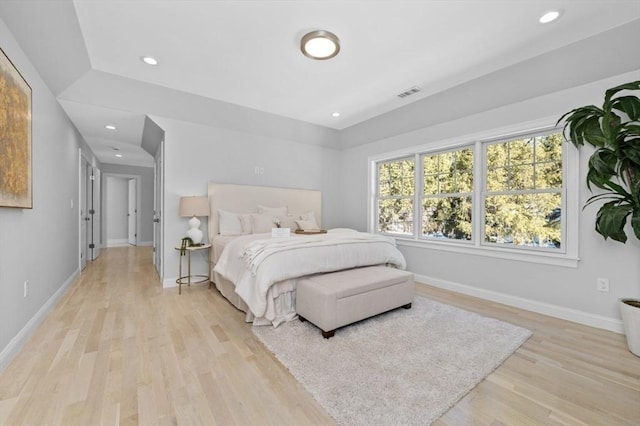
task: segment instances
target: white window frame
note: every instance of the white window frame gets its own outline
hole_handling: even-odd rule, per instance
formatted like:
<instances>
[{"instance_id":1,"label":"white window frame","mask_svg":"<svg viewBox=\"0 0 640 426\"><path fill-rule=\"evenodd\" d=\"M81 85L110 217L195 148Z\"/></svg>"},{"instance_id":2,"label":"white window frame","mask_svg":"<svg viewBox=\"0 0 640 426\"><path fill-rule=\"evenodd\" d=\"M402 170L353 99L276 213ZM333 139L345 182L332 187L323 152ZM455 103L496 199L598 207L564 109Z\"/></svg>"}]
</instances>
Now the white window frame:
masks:
<instances>
[{"instance_id":1,"label":"white window frame","mask_svg":"<svg viewBox=\"0 0 640 426\"><path fill-rule=\"evenodd\" d=\"M515 134L506 138L487 140L480 142L482 169L481 183L479 204L481 212L480 220L483 227L486 221L486 209L484 208L485 202L489 192L493 195L508 194L522 194L545 193L556 192L561 194L561 211L566 212L566 190L567 186L566 181L567 177L565 163L567 159L567 152L570 147L563 141L562 157L563 173L563 183L560 190L555 190L543 189L492 191L488 191L486 186L487 174L488 169L487 164L486 147L491 144L514 141L515 140L547 135L560 132L563 130L556 128L552 128L545 131L541 131ZM534 251L545 253L566 253L566 217L561 223L561 239L562 243L560 249L548 249L540 247L518 246L509 247L513 250ZM480 245L487 247L502 247L502 246L484 241L484 228L482 231Z\"/></svg>"},{"instance_id":2,"label":"white window frame","mask_svg":"<svg viewBox=\"0 0 640 426\"><path fill-rule=\"evenodd\" d=\"M553 119L547 119L522 125L446 140L369 157L368 164L369 177L368 232L376 233L378 216L376 200L377 182L377 162L386 161L414 156L416 163L415 171L414 212L413 235L386 233L395 238L398 246L416 247L521 261L577 268L579 259L578 253L579 203L580 186L579 181L579 152L572 145L565 142L563 153L563 185L561 193L562 201L562 246L558 250L530 247L507 247L484 244L484 201L485 164L484 145L491 142L505 141L528 135L539 135L563 130L555 126ZM420 161L422 155L458 149L474 145L474 187L472 202L473 237L471 241L453 241L421 237L422 205L422 165Z\"/></svg>"},{"instance_id":3,"label":"white window frame","mask_svg":"<svg viewBox=\"0 0 640 426\"><path fill-rule=\"evenodd\" d=\"M473 162L474 166L473 173L473 180L474 178L473 189L477 183L475 182L476 176L475 169L477 161L477 157L475 148L475 144L467 144L446 149L422 152L416 155L420 160L419 168L417 167L416 174L420 176L419 182L420 184L420 190L419 221L415 224L417 231L417 237L421 240L436 241L437 239L432 237L426 236L422 234L423 201L427 197L424 193L424 169L424 156L436 154L444 154L456 151L467 149L473 150ZM476 197L475 190L472 189L471 193L448 193L444 195L440 194L431 194L431 198L436 198L463 197L470 196L472 205L472 225L474 224ZM472 240L448 240L453 243L460 244L473 245L477 237L476 232L476 226L472 227Z\"/></svg>"},{"instance_id":4,"label":"white window frame","mask_svg":"<svg viewBox=\"0 0 640 426\"><path fill-rule=\"evenodd\" d=\"M373 172L374 174L374 180L375 184L373 189L375 209L374 207L375 216L373 224L374 222L374 228L375 232L378 232L379 214L378 202L382 200L396 199L405 199L412 198L412 203L414 203L414 207L412 229L412 233L415 234L417 221L415 215L415 194L417 190L416 171L417 167L416 160L416 156L409 155L396 158L389 158L384 160L380 160L375 163ZM396 196L381 196L379 193L379 185L378 164L383 163L389 163L391 162L411 160L412 158L414 162L414 194L411 196L404 195ZM383 234L400 237L406 237L408 234L392 232L386 232Z\"/></svg>"}]
</instances>

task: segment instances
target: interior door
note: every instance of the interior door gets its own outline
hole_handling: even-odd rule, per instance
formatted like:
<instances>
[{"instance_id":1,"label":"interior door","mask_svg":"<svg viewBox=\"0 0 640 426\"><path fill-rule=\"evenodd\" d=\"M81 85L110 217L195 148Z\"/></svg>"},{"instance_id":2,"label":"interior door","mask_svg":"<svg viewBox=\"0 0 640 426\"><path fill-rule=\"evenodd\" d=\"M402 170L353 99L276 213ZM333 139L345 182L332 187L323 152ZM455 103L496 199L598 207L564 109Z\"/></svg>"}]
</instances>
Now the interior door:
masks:
<instances>
[{"instance_id":1,"label":"interior door","mask_svg":"<svg viewBox=\"0 0 640 426\"><path fill-rule=\"evenodd\" d=\"M163 145L162 141L156 155L154 171L154 207L153 230L153 243L154 263L156 270L162 279L162 224L163 192Z\"/></svg>"},{"instance_id":2,"label":"interior door","mask_svg":"<svg viewBox=\"0 0 640 426\"><path fill-rule=\"evenodd\" d=\"M101 240L101 179L100 170L94 167L92 170L92 198L91 196L92 204L90 212L92 217L91 222L91 259L96 260L100 254Z\"/></svg>"},{"instance_id":3,"label":"interior door","mask_svg":"<svg viewBox=\"0 0 640 426\"><path fill-rule=\"evenodd\" d=\"M79 205L80 227L80 266L82 271L86 266L88 251L89 241L87 229L88 217L88 183L90 178L89 169L89 164L84 157L81 157L80 174L80 196Z\"/></svg>"},{"instance_id":4,"label":"interior door","mask_svg":"<svg viewBox=\"0 0 640 426\"><path fill-rule=\"evenodd\" d=\"M137 201L136 186L136 179L128 179L128 244L133 245L137 245L137 209L136 205Z\"/></svg>"}]
</instances>

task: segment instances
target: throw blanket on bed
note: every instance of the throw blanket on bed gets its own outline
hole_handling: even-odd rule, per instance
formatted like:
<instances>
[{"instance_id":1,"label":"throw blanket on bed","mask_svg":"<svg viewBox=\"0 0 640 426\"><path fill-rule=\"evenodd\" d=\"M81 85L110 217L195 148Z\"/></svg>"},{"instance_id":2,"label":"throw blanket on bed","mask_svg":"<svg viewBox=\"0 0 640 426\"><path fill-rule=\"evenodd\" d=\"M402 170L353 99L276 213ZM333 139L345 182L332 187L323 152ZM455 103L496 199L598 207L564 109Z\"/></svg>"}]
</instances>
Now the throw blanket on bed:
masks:
<instances>
[{"instance_id":1,"label":"throw blanket on bed","mask_svg":"<svg viewBox=\"0 0 640 426\"><path fill-rule=\"evenodd\" d=\"M267 238L265 234L256 234L238 237L227 244L214 270L235 284L235 290L246 303L256 317L264 317L267 305L267 292L274 283L313 274L330 272L357 267L384 264L390 264L402 269L406 267L405 259L396 247L394 239L383 236L353 231L330 232L326 234L312 235L298 235L287 238Z\"/></svg>"}]
</instances>

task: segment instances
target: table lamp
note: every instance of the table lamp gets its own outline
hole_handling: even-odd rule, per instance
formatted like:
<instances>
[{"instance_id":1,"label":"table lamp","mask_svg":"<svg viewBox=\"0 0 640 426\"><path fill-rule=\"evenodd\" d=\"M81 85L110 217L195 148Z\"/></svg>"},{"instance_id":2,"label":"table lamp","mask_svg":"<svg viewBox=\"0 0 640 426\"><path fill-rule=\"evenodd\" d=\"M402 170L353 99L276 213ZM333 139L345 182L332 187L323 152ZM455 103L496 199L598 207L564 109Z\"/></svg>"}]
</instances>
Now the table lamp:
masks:
<instances>
[{"instance_id":1,"label":"table lamp","mask_svg":"<svg viewBox=\"0 0 640 426\"><path fill-rule=\"evenodd\" d=\"M201 223L197 216L209 217L209 202L207 197L199 196L180 197L179 213L181 217L193 217L188 221L189 229L185 235L193 240L193 244L201 244L203 237L203 233L199 228Z\"/></svg>"}]
</instances>

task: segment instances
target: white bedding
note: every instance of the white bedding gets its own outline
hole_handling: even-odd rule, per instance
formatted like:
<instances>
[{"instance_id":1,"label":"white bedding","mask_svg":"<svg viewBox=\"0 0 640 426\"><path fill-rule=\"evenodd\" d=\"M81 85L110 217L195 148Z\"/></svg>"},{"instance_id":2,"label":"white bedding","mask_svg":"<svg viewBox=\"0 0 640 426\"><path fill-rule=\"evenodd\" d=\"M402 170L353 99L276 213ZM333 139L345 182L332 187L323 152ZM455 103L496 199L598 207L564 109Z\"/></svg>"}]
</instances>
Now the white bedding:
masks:
<instances>
[{"instance_id":1,"label":"white bedding","mask_svg":"<svg viewBox=\"0 0 640 426\"><path fill-rule=\"evenodd\" d=\"M235 291L245 302L255 317L273 321L274 309L268 306L275 296L274 291L280 293L285 289L295 290L295 283L292 279L318 273L323 273L364 266L383 264L389 264L404 270L406 266L405 259L396 247L394 238L348 230L335 231L317 235L293 235L289 238L279 239L271 238L269 234L254 234L237 237L227 243L215 267L214 271L235 284ZM272 287L278 282L278 287Z\"/></svg>"}]
</instances>

